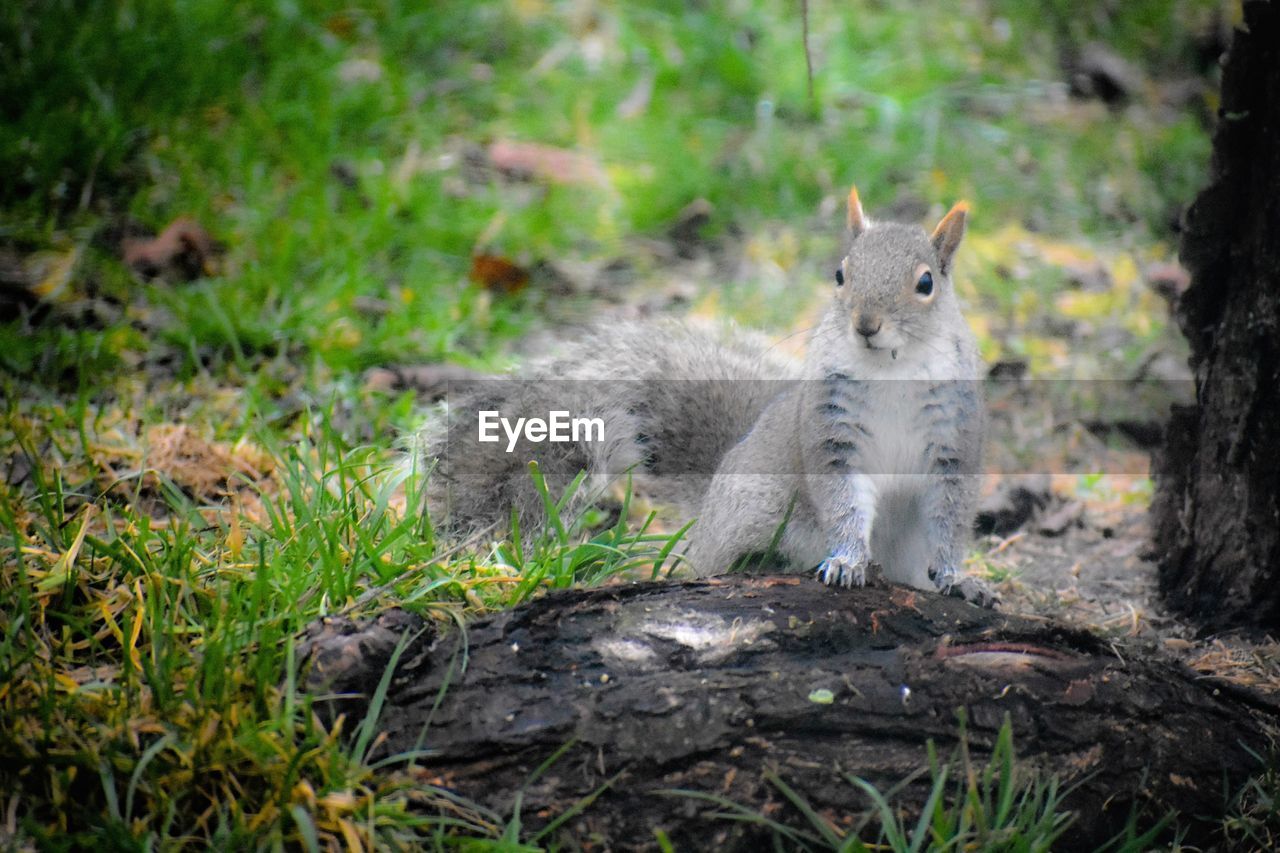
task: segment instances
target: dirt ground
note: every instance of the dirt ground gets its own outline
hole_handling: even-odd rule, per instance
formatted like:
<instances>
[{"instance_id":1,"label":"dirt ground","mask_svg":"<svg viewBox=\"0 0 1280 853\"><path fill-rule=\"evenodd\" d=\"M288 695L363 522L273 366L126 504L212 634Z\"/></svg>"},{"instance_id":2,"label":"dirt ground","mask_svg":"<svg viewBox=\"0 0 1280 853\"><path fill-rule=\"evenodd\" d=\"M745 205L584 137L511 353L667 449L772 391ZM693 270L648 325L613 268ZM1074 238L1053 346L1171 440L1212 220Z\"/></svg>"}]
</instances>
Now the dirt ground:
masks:
<instances>
[{"instance_id":1,"label":"dirt ground","mask_svg":"<svg viewBox=\"0 0 1280 853\"><path fill-rule=\"evenodd\" d=\"M1271 693L1280 693L1280 646L1271 635L1208 632L1190 620L1167 611L1159 595L1158 544L1152 541L1146 504L1103 495L1082 498L1063 487L1065 478L1058 477L1044 506L1011 532L981 536L978 541L988 572L998 579L1002 611L1035 615L1085 626L1127 644L1160 648L1206 677L1223 679ZM1113 474L1108 479L1122 482L1133 477ZM1124 657L1119 642L1115 654Z\"/></svg>"}]
</instances>

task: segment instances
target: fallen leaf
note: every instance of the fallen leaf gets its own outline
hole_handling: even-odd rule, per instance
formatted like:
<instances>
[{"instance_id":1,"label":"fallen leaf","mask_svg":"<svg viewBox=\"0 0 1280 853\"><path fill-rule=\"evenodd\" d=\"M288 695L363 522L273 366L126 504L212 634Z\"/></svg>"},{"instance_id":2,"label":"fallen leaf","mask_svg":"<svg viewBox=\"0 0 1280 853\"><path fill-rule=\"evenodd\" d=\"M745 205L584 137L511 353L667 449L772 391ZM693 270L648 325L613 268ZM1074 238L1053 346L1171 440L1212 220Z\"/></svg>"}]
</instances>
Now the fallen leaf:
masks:
<instances>
[{"instance_id":1,"label":"fallen leaf","mask_svg":"<svg viewBox=\"0 0 1280 853\"><path fill-rule=\"evenodd\" d=\"M602 185L607 182L604 171L598 162L590 156L575 151L546 145L505 140L499 140L491 144L488 149L489 160L495 168L512 176L542 180L558 184L581 184Z\"/></svg>"},{"instance_id":2,"label":"fallen leaf","mask_svg":"<svg viewBox=\"0 0 1280 853\"><path fill-rule=\"evenodd\" d=\"M487 289L512 294L520 291L527 285L530 276L527 270L510 260L501 256L481 253L473 256L470 276L471 281Z\"/></svg>"},{"instance_id":3,"label":"fallen leaf","mask_svg":"<svg viewBox=\"0 0 1280 853\"><path fill-rule=\"evenodd\" d=\"M326 30L344 40L351 41L357 35L356 28L356 22L351 15L344 13L338 13L332 15L325 20L323 25Z\"/></svg>"},{"instance_id":4,"label":"fallen leaf","mask_svg":"<svg viewBox=\"0 0 1280 853\"><path fill-rule=\"evenodd\" d=\"M269 454L247 441L230 444L209 440L183 424L163 423L146 428L141 446L104 446L99 452L99 462L108 487L118 494L131 494L137 486L132 477L122 477L119 472L132 469L141 475L141 485L148 494L161 495L166 479L198 499L210 501L219 500L246 484L261 484L275 467Z\"/></svg>"},{"instance_id":5,"label":"fallen leaf","mask_svg":"<svg viewBox=\"0 0 1280 853\"><path fill-rule=\"evenodd\" d=\"M367 390L387 392L411 390L424 400L435 401L446 397L454 384L459 386L485 378L485 374L460 365L450 364L423 364L419 365L397 365L371 368L364 373L364 385Z\"/></svg>"},{"instance_id":6,"label":"fallen leaf","mask_svg":"<svg viewBox=\"0 0 1280 853\"><path fill-rule=\"evenodd\" d=\"M1170 304L1175 304L1190 285L1190 275L1180 264L1169 262L1161 262L1148 265L1143 272L1143 277L1148 287Z\"/></svg>"},{"instance_id":7,"label":"fallen leaf","mask_svg":"<svg viewBox=\"0 0 1280 853\"><path fill-rule=\"evenodd\" d=\"M125 239L122 244L123 261L144 279L158 278L168 281L190 281L216 272L215 264L216 244L205 229L190 217L179 217L152 239Z\"/></svg>"},{"instance_id":8,"label":"fallen leaf","mask_svg":"<svg viewBox=\"0 0 1280 853\"><path fill-rule=\"evenodd\" d=\"M20 307L29 308L38 302L53 303L70 303L81 296L74 285L81 252L79 247L34 252L25 254L0 246L0 319L13 319Z\"/></svg>"},{"instance_id":9,"label":"fallen leaf","mask_svg":"<svg viewBox=\"0 0 1280 853\"><path fill-rule=\"evenodd\" d=\"M1069 82L1072 94L1084 98L1097 98L1110 105L1115 105L1128 100L1139 92L1145 85L1145 79L1141 70L1105 45L1095 42L1085 45L1069 68Z\"/></svg>"}]
</instances>

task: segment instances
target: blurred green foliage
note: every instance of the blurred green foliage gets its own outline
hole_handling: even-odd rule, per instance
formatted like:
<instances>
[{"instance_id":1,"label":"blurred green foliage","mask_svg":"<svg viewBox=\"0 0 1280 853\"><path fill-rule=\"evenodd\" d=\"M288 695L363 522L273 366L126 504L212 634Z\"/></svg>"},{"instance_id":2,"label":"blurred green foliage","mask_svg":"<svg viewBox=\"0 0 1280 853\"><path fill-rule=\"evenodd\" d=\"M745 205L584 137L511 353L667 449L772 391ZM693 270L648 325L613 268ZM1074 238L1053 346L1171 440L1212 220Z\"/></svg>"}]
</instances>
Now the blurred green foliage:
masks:
<instances>
[{"instance_id":1,"label":"blurred green foliage","mask_svg":"<svg viewBox=\"0 0 1280 853\"><path fill-rule=\"evenodd\" d=\"M104 235L125 216L156 229L181 213L194 215L231 247L225 274L184 291L149 292L173 317L163 337L179 347L210 349L215 360L257 352L307 352L336 368L355 368L395 358L487 358L541 314L539 299L493 301L466 283L471 254L480 242L528 264L545 258L626 256L633 235L661 236L690 201L707 199L713 213L703 236L765 235L787 228L808 258L829 254L839 227L832 207L855 179L871 207L911 212L966 196L976 204L978 229L1011 221L1053 233L1124 241L1161 239L1204 175L1208 140L1199 109L1162 102L1158 83L1202 75L1204 43L1226 11L1210 0L1077 4L999 0L928 4L813 2L809 9L815 78L809 93L798 3L769 0L700 3L434 2L429 4L308 2L27 1L0 10L0 237L39 245L69 234L91 234L80 277L125 291ZM511 138L583 152L604 166L604 184L513 183L483 166L485 146ZM1066 96L1064 65L1083 43L1097 38L1151 76L1129 105L1112 109ZM360 296L394 307L372 317L354 308ZM825 269L809 259L815 281Z\"/></svg>"}]
</instances>

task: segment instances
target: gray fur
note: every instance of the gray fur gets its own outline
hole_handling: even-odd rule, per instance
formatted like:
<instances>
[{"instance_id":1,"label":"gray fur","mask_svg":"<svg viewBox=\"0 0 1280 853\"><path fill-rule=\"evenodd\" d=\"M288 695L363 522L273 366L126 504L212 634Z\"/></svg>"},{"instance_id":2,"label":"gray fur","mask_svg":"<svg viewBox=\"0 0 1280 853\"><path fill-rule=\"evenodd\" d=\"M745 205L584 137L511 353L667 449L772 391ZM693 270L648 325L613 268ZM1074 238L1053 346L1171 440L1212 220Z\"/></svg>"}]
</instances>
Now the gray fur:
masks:
<instances>
[{"instance_id":1,"label":"gray fur","mask_svg":"<svg viewBox=\"0 0 1280 853\"><path fill-rule=\"evenodd\" d=\"M513 508L524 529L544 519L543 505L526 468L529 459L537 459L552 495L558 496L581 470L590 476L577 496L579 502L596 497L631 473L636 490L690 518L697 510L720 458L753 424L794 368L784 357L771 355L769 341L756 333L730 327L706 327L669 320L616 324L588 333L556 355L533 362L508 381L479 381L450 393L449 413L428 425L417 443L426 464L435 466L428 483L428 506L453 532L466 533L506 521ZM605 420L605 443L519 443L514 453L472 442L475 411L485 408L514 413L547 411L552 407Z\"/></svg>"}]
</instances>

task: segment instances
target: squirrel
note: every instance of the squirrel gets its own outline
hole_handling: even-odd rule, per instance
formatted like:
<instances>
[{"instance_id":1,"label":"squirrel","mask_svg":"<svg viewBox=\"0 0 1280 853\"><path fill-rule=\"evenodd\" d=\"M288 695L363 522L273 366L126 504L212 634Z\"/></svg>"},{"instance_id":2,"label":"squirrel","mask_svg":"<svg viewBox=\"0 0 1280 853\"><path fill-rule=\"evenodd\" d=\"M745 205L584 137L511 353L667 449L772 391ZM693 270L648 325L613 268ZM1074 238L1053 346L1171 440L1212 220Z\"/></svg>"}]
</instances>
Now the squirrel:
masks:
<instances>
[{"instance_id":1,"label":"squirrel","mask_svg":"<svg viewBox=\"0 0 1280 853\"><path fill-rule=\"evenodd\" d=\"M732 327L708 328L678 321L617 323L585 336L557 356L532 363L512 381L479 381L451 396L448 415L428 425L416 445L434 467L427 484L428 510L454 530L476 530L505 520L513 509L522 529L544 520L543 499L525 467L535 457L549 488L564 487L583 471L588 477L578 496L597 494L627 471L640 491L696 520L683 556L698 577L716 574L763 556L796 571L814 571L824 583L862 586L873 563L891 580L955 595L988 607L996 596L961 568L975 509L985 423L980 358L951 283L952 264L966 228L967 204L956 204L930 234L917 225L872 221L865 215L855 186L848 195L847 251L835 273L833 293L798 365L776 354L765 336ZM601 439L546 443L512 434L510 445L477 443L477 412L545 413L553 408L600 419Z\"/></svg>"}]
</instances>

